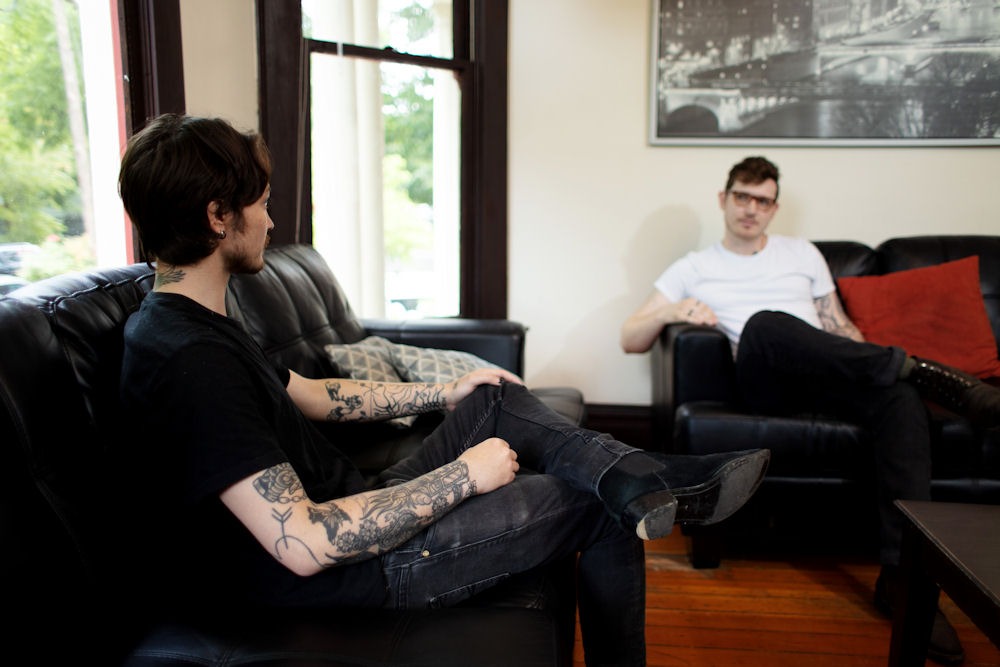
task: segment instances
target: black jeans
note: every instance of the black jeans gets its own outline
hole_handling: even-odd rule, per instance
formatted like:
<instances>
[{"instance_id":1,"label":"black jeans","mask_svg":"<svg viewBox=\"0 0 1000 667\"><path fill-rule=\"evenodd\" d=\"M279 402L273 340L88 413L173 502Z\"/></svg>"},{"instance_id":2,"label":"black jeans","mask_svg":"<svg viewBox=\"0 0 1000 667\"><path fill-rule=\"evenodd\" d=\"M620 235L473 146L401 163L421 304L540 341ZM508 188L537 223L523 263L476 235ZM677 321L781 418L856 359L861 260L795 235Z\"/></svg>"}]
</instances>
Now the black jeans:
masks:
<instances>
[{"instance_id":1,"label":"black jeans","mask_svg":"<svg viewBox=\"0 0 1000 667\"><path fill-rule=\"evenodd\" d=\"M870 433L874 451L881 536L880 560L884 564L898 564L903 518L893 504L894 499L927 500L930 496L931 462L928 417L926 408L915 388L897 378L906 355L902 349L858 342L816 328L786 313L762 311L749 319L741 335L736 358L737 382L741 399L752 411L780 416L806 412L826 414L863 427Z\"/></svg>"},{"instance_id":2,"label":"black jeans","mask_svg":"<svg viewBox=\"0 0 1000 667\"><path fill-rule=\"evenodd\" d=\"M387 484L408 480L455 460L464 450L490 437L504 438L517 453L521 467L536 471L518 474L513 482L490 493L470 498L406 543L381 557L389 588L388 605L398 608L426 608L455 604L518 573L578 554L577 575L581 632L587 665L645 665L645 568L643 542L620 527L595 494L600 477L624 455L637 450L607 436L573 425L546 406L522 386L506 383L499 387L482 386L450 413L417 453L387 469L380 477Z\"/></svg>"}]
</instances>

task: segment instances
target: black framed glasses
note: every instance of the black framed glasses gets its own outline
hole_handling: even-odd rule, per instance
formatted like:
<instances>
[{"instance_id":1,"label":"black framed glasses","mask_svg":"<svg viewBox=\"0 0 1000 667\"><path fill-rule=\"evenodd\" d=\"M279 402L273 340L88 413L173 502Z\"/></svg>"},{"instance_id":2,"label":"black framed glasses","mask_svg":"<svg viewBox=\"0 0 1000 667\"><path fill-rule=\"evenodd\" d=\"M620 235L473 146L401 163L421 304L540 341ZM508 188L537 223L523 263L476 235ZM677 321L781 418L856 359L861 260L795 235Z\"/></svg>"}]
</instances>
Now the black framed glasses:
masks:
<instances>
[{"instance_id":1,"label":"black framed glasses","mask_svg":"<svg viewBox=\"0 0 1000 667\"><path fill-rule=\"evenodd\" d=\"M728 190L732 196L735 203L739 206L744 207L749 206L750 202L755 202L759 211L767 212L774 208L776 204L776 199L754 195L746 192L735 190Z\"/></svg>"}]
</instances>

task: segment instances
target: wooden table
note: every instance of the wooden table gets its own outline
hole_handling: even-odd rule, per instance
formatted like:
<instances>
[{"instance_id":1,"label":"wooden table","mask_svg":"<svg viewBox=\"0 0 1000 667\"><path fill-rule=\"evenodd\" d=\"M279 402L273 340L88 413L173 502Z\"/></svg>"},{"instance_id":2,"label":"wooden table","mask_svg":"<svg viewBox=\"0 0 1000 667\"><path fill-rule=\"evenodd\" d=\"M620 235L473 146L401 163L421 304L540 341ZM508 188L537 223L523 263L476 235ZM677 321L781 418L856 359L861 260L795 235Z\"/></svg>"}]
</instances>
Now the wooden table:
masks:
<instances>
[{"instance_id":1,"label":"wooden table","mask_svg":"<svg viewBox=\"0 0 1000 667\"><path fill-rule=\"evenodd\" d=\"M904 534L900 564L903 584L896 593L889 661L890 666L924 665L939 592L942 588L994 644L1000 647L1000 505L986 505L916 501L896 501L896 505L908 519Z\"/></svg>"}]
</instances>

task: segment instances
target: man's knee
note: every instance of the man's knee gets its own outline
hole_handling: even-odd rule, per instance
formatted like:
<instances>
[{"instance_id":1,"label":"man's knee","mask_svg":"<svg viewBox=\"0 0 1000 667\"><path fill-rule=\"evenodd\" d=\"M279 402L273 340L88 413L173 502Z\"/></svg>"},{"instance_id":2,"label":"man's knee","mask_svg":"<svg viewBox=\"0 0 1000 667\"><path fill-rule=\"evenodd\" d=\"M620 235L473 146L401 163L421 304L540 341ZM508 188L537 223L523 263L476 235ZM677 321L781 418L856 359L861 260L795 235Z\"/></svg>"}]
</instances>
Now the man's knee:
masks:
<instances>
[{"instance_id":1,"label":"man's knee","mask_svg":"<svg viewBox=\"0 0 1000 667\"><path fill-rule=\"evenodd\" d=\"M792 323L798 319L793 316L780 311L763 310L756 313L749 318L744 327L743 335L741 339L747 335L754 335L763 332L770 336L770 332L778 332L786 330L791 326L796 326Z\"/></svg>"},{"instance_id":2,"label":"man's knee","mask_svg":"<svg viewBox=\"0 0 1000 667\"><path fill-rule=\"evenodd\" d=\"M772 344L777 339L781 337L781 333L787 323L786 319L792 316L776 311L758 311L747 320L741 333L739 347L740 351L758 349L762 346Z\"/></svg>"}]
</instances>

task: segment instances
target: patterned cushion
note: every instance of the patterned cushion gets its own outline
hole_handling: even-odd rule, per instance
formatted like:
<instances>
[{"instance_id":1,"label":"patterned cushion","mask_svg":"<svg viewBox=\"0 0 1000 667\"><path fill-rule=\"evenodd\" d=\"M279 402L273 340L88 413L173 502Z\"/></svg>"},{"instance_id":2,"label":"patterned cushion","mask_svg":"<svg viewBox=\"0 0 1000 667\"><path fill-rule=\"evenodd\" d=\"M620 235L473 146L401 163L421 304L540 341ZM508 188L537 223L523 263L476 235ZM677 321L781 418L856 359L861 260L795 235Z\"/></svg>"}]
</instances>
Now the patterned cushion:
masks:
<instances>
[{"instance_id":1,"label":"patterned cushion","mask_svg":"<svg viewBox=\"0 0 1000 667\"><path fill-rule=\"evenodd\" d=\"M329 344L324 348L331 360L340 371L341 376L354 379L384 382L399 382L403 381L395 370L390 349L391 343L383 338L372 336L357 343L351 344Z\"/></svg>"},{"instance_id":2,"label":"patterned cushion","mask_svg":"<svg viewBox=\"0 0 1000 667\"><path fill-rule=\"evenodd\" d=\"M428 382L445 383L450 382L476 369L496 366L472 354L460 351L418 347L400 344L394 344L391 349L393 362L396 371L405 382Z\"/></svg>"}]
</instances>

